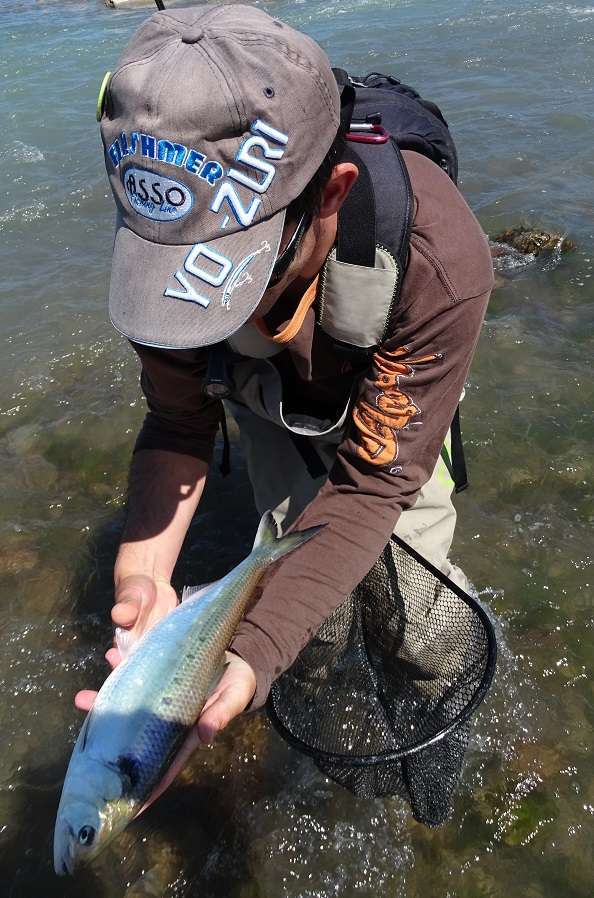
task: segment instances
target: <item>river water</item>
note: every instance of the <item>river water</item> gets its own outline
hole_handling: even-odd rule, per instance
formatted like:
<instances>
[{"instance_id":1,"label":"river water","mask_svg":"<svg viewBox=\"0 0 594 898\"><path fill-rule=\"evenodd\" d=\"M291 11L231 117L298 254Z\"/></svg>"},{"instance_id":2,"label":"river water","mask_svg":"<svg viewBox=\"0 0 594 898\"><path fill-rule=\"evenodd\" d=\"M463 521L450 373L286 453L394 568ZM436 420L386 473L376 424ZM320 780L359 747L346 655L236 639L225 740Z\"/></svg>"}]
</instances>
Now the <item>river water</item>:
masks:
<instances>
[{"instance_id":1,"label":"river water","mask_svg":"<svg viewBox=\"0 0 594 898\"><path fill-rule=\"evenodd\" d=\"M594 121L594 6L582 3L493 0L401 0L309 0L266 3L266 8L319 40L336 63L356 73L373 70L395 73L441 104L459 146L462 190L489 235L523 221L569 234L577 249L507 271L492 299L467 389L463 418L472 488L458 497L459 524L452 557L466 569L496 620L501 654L495 686L480 712L451 821L433 832L415 823L400 800L359 801L326 779L278 738L261 715L235 722L212 749L201 751L175 787L75 882L55 879L50 861L53 825L62 777L81 718L71 705L74 691L103 681L103 653L109 642L110 577L123 513L127 464L143 411L133 354L106 321L106 307L113 215L93 112L98 84L147 10L108 11L98 0L1 0L1 164L0 496L2 507L0 554L0 733L0 893L8 898L116 898L146 895L161 898L318 898L368 896L463 898L581 898L592 894L594 789L592 756L592 562L594 245L592 128ZM215 473L176 572L176 584L212 580L238 561L250 544L256 521L244 469L236 450L232 476L223 480Z\"/></svg>"}]
</instances>

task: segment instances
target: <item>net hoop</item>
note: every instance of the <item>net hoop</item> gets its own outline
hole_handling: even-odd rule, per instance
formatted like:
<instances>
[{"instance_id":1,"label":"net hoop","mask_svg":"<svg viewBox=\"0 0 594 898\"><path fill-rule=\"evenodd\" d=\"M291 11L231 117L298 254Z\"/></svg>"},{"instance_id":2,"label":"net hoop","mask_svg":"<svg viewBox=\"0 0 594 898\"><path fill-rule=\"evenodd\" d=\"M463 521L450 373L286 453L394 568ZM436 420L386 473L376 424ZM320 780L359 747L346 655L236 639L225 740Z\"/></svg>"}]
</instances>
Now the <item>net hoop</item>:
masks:
<instances>
[{"instance_id":1,"label":"net hoop","mask_svg":"<svg viewBox=\"0 0 594 898\"><path fill-rule=\"evenodd\" d=\"M483 701L491 685L496 668L497 644L493 625L488 615L480 603L461 588L399 537L392 535L390 540L428 571L470 608L482 624L486 638L487 650L483 674L474 693L463 709L444 726L435 733L406 748L369 755L349 755L324 751L315 747L296 736L285 724L281 718L277 703L276 691L273 685L267 705L267 712L272 724L285 741L304 754L319 762L350 767L371 767L404 759L438 743L469 720Z\"/></svg>"}]
</instances>

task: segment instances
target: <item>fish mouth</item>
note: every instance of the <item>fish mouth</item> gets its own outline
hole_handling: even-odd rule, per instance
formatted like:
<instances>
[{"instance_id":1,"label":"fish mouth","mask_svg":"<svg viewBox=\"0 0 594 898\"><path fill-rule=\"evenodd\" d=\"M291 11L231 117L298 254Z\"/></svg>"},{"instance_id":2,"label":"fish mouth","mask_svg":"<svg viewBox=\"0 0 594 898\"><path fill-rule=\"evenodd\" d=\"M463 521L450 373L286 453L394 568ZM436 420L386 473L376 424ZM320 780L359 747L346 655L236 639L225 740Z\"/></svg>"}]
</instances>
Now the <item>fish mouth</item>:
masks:
<instances>
[{"instance_id":1,"label":"fish mouth","mask_svg":"<svg viewBox=\"0 0 594 898\"><path fill-rule=\"evenodd\" d=\"M58 876L73 875L76 867L76 861L73 855L74 835L70 826L66 823L62 822L56 829L54 837L54 868L55 872Z\"/></svg>"},{"instance_id":2,"label":"fish mouth","mask_svg":"<svg viewBox=\"0 0 594 898\"><path fill-rule=\"evenodd\" d=\"M66 856L56 857L54 859L54 868L55 872L58 876L73 875L75 866L71 858L67 854Z\"/></svg>"}]
</instances>

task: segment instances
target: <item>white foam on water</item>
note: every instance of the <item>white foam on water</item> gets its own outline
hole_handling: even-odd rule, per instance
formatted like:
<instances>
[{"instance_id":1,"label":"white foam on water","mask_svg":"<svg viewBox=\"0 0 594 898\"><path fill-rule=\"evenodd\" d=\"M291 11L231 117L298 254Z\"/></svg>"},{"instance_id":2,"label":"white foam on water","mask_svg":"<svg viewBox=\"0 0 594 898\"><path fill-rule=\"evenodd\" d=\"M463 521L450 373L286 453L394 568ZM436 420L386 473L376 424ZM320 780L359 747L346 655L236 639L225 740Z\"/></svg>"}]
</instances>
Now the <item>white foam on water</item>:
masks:
<instances>
[{"instance_id":1,"label":"white foam on water","mask_svg":"<svg viewBox=\"0 0 594 898\"><path fill-rule=\"evenodd\" d=\"M27 144L20 140L14 140L5 146L0 152L0 159L11 159L23 163L33 163L46 160L45 157L39 148Z\"/></svg>"},{"instance_id":2,"label":"white foam on water","mask_svg":"<svg viewBox=\"0 0 594 898\"><path fill-rule=\"evenodd\" d=\"M571 15L576 17L580 21L590 17L594 16L594 7L585 7L565 6L565 11Z\"/></svg>"},{"instance_id":3,"label":"white foam on water","mask_svg":"<svg viewBox=\"0 0 594 898\"><path fill-rule=\"evenodd\" d=\"M246 864L259 893L282 898L324 898L357 893L376 895L388 894L393 898L406 898L406 876L414 864L414 853L407 827L408 811L400 800L358 801L321 775L306 762L293 774L290 784L271 800L268 796L253 804L246 821L251 835Z\"/></svg>"},{"instance_id":4,"label":"white foam on water","mask_svg":"<svg viewBox=\"0 0 594 898\"><path fill-rule=\"evenodd\" d=\"M536 259L536 255L532 253L523 253L515 249L507 244L492 242L492 246L496 249L501 251L502 254L493 258L493 267L496 272L518 272L532 265Z\"/></svg>"},{"instance_id":5,"label":"white foam on water","mask_svg":"<svg viewBox=\"0 0 594 898\"><path fill-rule=\"evenodd\" d=\"M11 223L17 220L28 222L36 220L42 217L47 208L44 203L38 201L22 207L13 207L0 215L0 225Z\"/></svg>"}]
</instances>

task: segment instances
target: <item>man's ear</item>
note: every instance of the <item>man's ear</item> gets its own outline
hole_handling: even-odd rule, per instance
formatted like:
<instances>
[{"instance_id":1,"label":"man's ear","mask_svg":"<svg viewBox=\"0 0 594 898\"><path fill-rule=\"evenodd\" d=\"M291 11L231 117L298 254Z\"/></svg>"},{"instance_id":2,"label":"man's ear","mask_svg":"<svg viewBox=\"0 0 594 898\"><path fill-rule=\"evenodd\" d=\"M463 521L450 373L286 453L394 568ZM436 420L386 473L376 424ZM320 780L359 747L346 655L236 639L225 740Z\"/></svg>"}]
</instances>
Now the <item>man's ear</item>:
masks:
<instances>
[{"instance_id":1,"label":"man's ear","mask_svg":"<svg viewBox=\"0 0 594 898\"><path fill-rule=\"evenodd\" d=\"M325 218L337 213L347 197L354 183L358 176L358 169L355 164L348 162L340 163L335 166L323 192L319 215L320 218Z\"/></svg>"}]
</instances>

